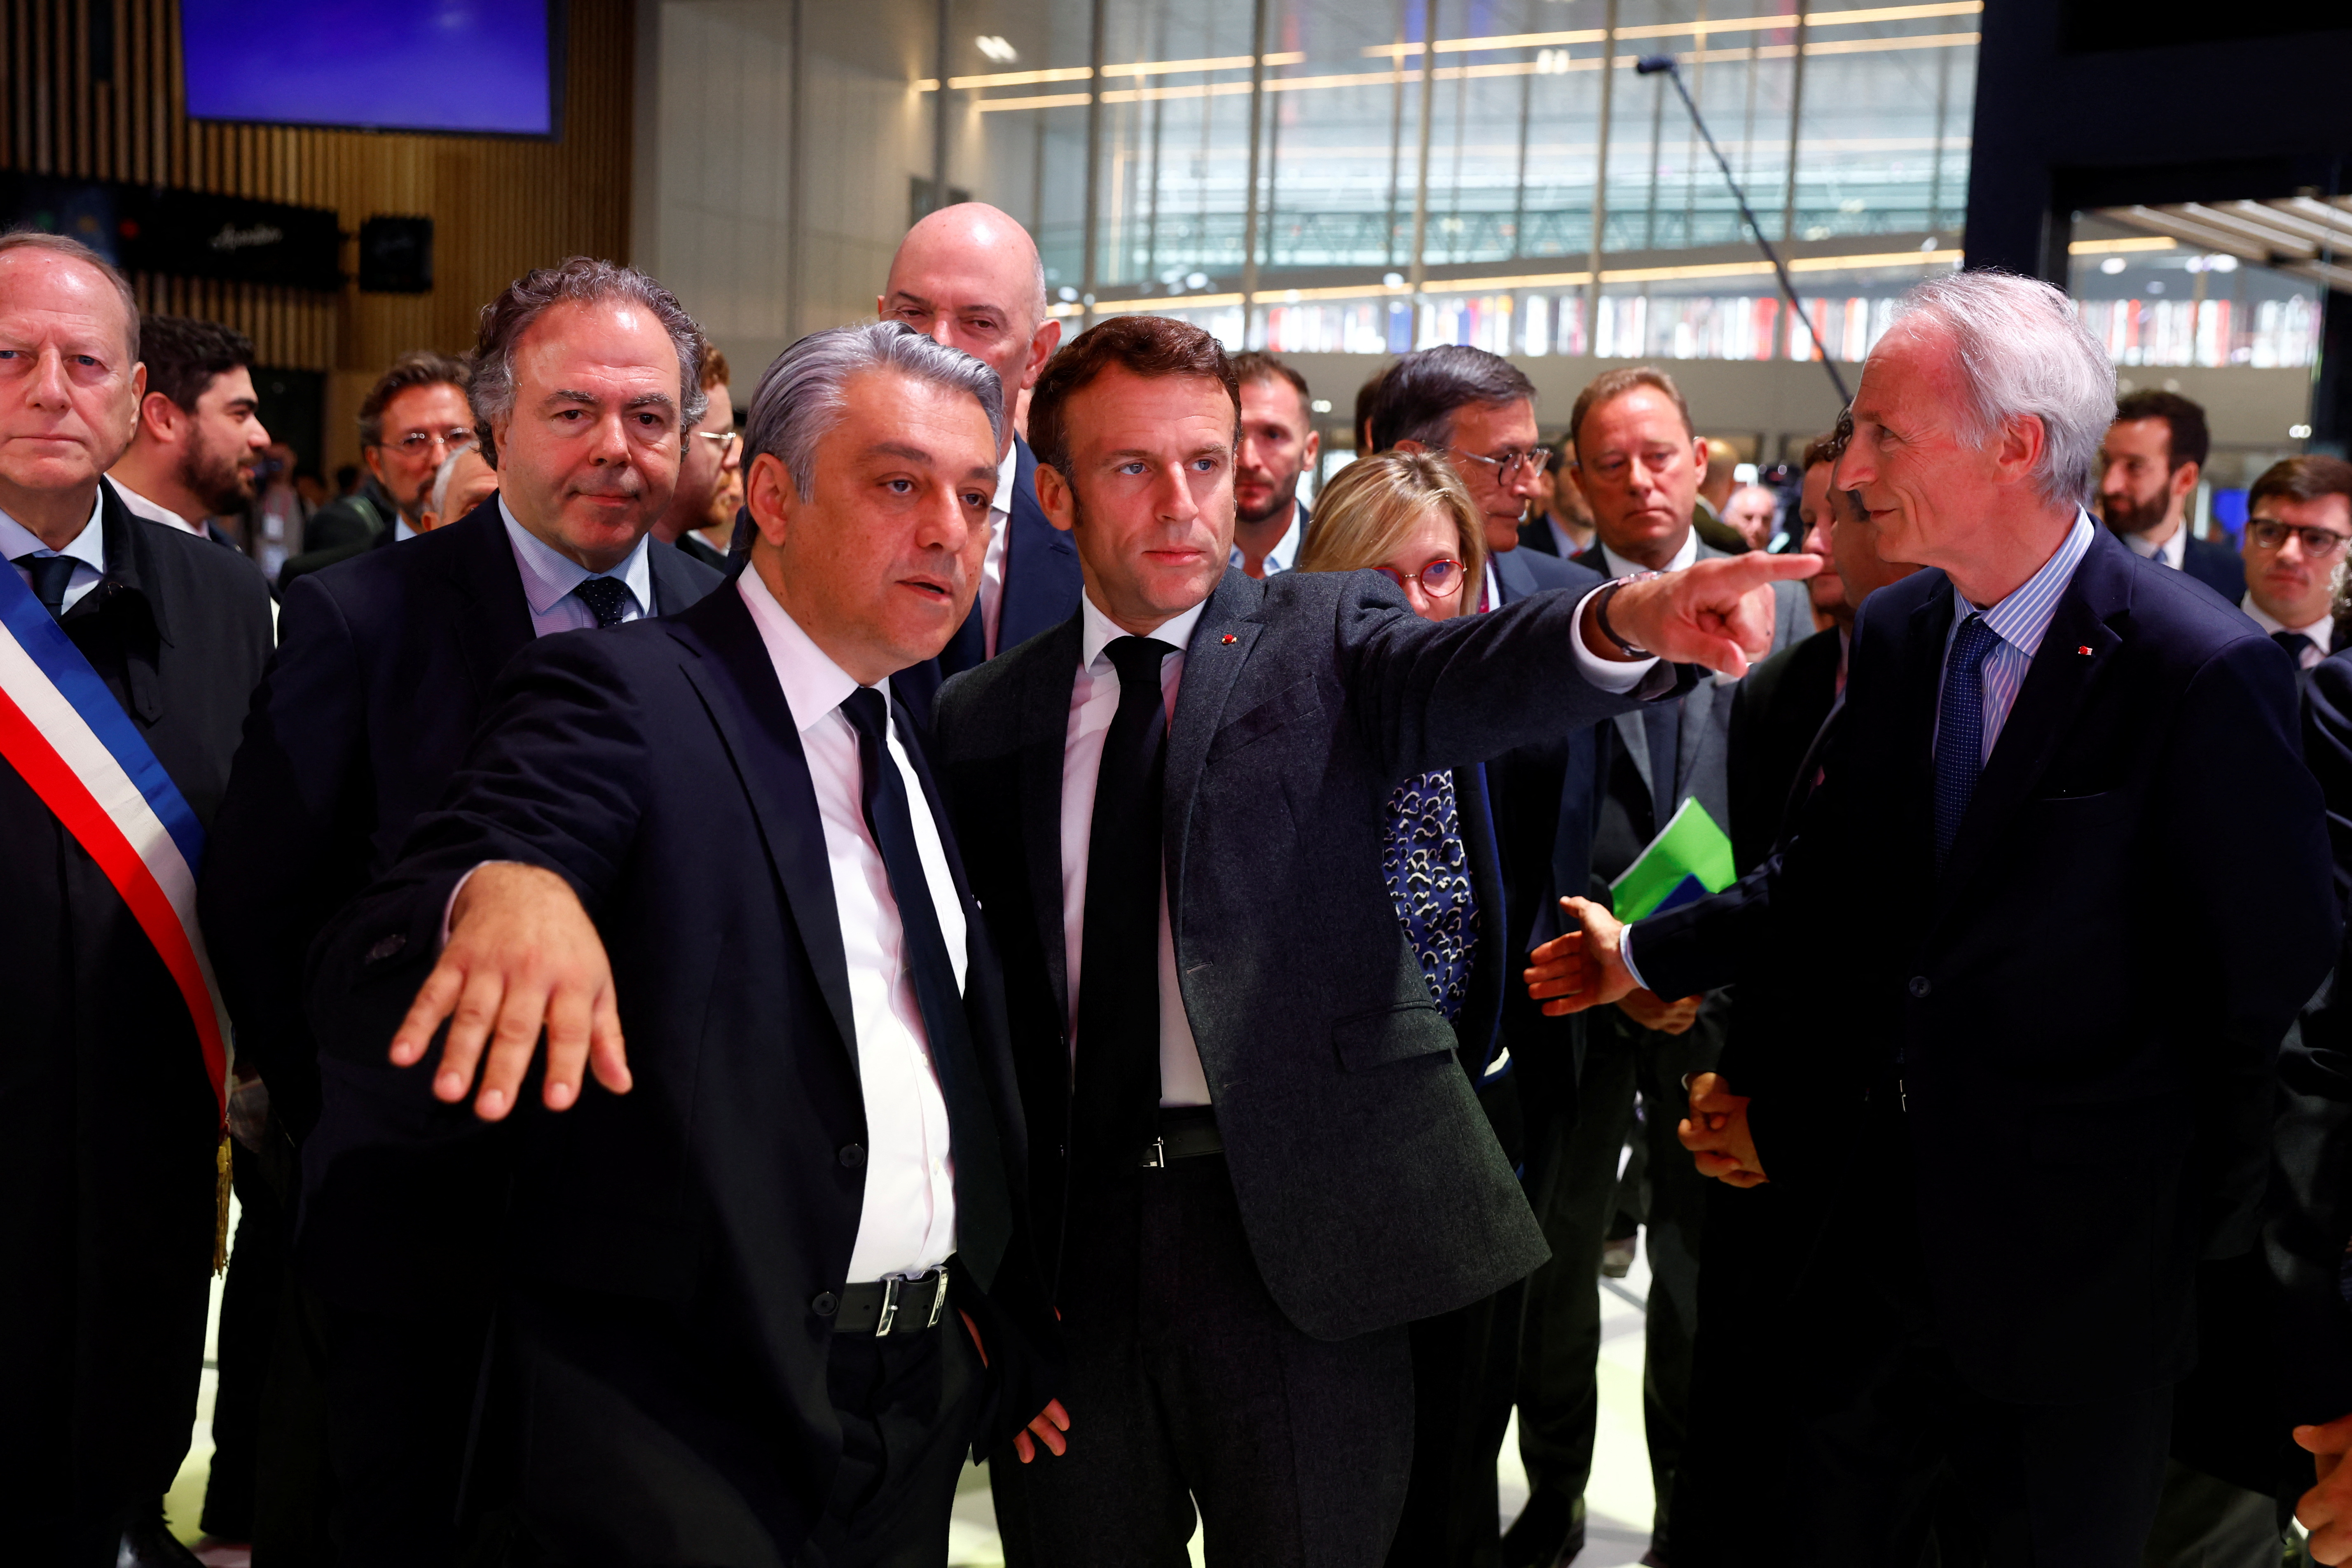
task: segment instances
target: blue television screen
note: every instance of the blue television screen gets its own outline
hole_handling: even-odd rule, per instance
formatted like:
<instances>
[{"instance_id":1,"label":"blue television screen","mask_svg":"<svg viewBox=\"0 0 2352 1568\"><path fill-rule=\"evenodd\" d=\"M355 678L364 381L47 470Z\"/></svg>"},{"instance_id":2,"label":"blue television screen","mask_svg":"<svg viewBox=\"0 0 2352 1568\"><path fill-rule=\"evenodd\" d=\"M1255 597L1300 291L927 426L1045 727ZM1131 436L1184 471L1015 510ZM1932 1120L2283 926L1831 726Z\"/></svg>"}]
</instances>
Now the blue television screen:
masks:
<instances>
[{"instance_id":1,"label":"blue television screen","mask_svg":"<svg viewBox=\"0 0 2352 1568\"><path fill-rule=\"evenodd\" d=\"M181 6L187 113L194 118L375 129L549 136L555 132L551 63L550 0L422 0L421 4L386 5L381 0L184 0Z\"/></svg>"}]
</instances>

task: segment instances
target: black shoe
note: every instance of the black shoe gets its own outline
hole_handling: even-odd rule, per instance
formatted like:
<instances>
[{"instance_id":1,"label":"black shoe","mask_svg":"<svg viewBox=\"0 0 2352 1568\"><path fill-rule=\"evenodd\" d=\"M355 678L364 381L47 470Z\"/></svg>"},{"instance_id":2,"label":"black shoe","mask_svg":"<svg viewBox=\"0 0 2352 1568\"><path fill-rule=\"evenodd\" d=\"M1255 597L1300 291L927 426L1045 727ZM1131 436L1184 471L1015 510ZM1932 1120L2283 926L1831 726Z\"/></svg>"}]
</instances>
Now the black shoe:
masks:
<instances>
[{"instance_id":1,"label":"black shoe","mask_svg":"<svg viewBox=\"0 0 2352 1568\"><path fill-rule=\"evenodd\" d=\"M1650 1548L1639 1561L1642 1568L1670 1568L1667 1542L1664 1537L1654 1534Z\"/></svg>"},{"instance_id":2,"label":"black shoe","mask_svg":"<svg viewBox=\"0 0 2352 1568\"><path fill-rule=\"evenodd\" d=\"M160 1499L151 1510L141 1513L127 1525L119 1542L115 1568L204 1568L199 1559L172 1535L165 1525Z\"/></svg>"},{"instance_id":3,"label":"black shoe","mask_svg":"<svg viewBox=\"0 0 2352 1568\"><path fill-rule=\"evenodd\" d=\"M1581 1496L1570 1500L1554 1491L1534 1494L1503 1537L1500 1557L1505 1568L1567 1568L1583 1550L1586 1541L1586 1505Z\"/></svg>"}]
</instances>

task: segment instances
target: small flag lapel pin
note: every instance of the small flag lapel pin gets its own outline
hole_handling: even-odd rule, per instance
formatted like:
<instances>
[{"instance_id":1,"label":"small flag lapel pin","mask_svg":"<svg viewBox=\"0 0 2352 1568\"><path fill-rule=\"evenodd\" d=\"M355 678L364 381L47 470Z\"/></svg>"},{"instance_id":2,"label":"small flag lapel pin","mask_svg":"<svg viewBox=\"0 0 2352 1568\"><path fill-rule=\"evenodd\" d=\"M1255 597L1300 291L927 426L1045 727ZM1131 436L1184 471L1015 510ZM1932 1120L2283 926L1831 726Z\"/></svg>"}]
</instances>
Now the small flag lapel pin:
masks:
<instances>
[{"instance_id":1,"label":"small flag lapel pin","mask_svg":"<svg viewBox=\"0 0 2352 1568\"><path fill-rule=\"evenodd\" d=\"M2079 656L2092 656L2094 651L2090 645L2078 645L2076 652Z\"/></svg>"}]
</instances>

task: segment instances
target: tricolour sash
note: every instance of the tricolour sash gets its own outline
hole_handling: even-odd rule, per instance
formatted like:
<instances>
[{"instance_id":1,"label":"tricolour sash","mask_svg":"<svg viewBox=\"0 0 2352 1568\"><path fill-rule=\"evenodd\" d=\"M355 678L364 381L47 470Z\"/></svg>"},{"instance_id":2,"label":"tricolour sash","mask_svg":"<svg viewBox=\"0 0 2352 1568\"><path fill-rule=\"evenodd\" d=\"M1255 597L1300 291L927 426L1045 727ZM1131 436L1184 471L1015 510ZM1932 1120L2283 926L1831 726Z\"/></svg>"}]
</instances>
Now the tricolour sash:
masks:
<instances>
[{"instance_id":1,"label":"tricolour sash","mask_svg":"<svg viewBox=\"0 0 2352 1568\"><path fill-rule=\"evenodd\" d=\"M232 1031L196 918L196 879L205 835L194 814L130 717L62 627L13 570L0 570L0 758L15 768L102 870L161 957L188 1008L225 1130ZM219 1157L215 1268L220 1267L225 1239L227 1146L224 1138Z\"/></svg>"}]
</instances>

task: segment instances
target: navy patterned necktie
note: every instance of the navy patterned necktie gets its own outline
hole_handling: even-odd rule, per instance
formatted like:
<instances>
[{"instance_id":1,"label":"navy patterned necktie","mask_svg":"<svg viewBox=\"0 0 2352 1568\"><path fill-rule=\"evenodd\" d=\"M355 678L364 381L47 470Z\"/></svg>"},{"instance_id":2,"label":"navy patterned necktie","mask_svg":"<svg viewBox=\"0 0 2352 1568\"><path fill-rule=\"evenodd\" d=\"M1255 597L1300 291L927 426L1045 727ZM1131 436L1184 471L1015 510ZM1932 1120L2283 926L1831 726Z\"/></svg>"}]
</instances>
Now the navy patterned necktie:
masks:
<instances>
[{"instance_id":1,"label":"navy patterned necktie","mask_svg":"<svg viewBox=\"0 0 2352 1568\"><path fill-rule=\"evenodd\" d=\"M572 592L594 613L598 628L606 628L622 623L627 608L635 600L626 584L617 579L605 576L593 576L582 580Z\"/></svg>"},{"instance_id":2,"label":"navy patterned necktie","mask_svg":"<svg viewBox=\"0 0 2352 1568\"><path fill-rule=\"evenodd\" d=\"M1382 861L1387 888L1435 1002L1449 1022L1457 1019L1465 1001L1478 933L1478 905L1467 866L1452 772L1439 770L1406 779L1396 788L1389 801Z\"/></svg>"},{"instance_id":3,"label":"navy patterned necktie","mask_svg":"<svg viewBox=\"0 0 2352 1568\"><path fill-rule=\"evenodd\" d=\"M1979 615L1971 613L1961 625L1949 649L1940 702L1936 746L1935 826L1937 870L1943 869L1981 775L1983 764L1983 661L2000 639Z\"/></svg>"}]
</instances>

